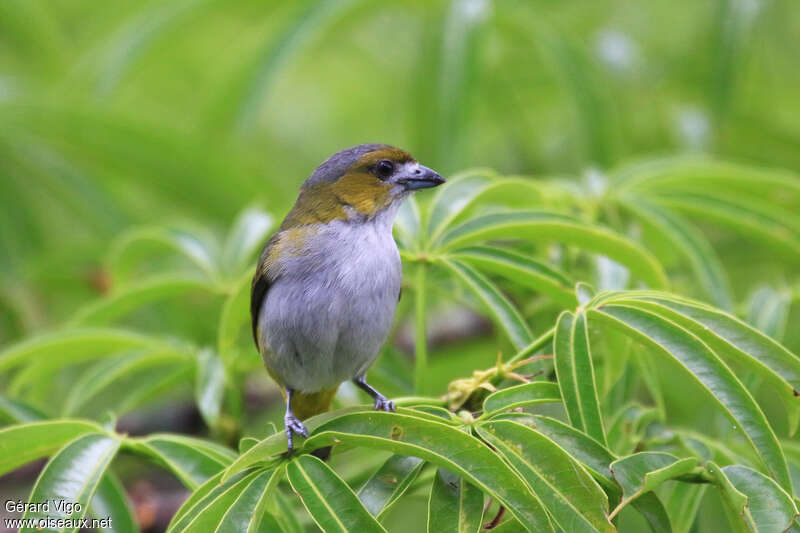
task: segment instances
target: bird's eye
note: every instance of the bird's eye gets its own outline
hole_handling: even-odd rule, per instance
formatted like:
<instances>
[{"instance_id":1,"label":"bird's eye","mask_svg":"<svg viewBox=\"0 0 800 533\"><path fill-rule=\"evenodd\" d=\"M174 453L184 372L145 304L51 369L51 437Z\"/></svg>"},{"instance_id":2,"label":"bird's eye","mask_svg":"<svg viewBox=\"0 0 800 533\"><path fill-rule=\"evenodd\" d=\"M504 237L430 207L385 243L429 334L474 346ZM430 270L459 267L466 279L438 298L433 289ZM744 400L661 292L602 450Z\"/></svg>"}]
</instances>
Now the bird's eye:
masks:
<instances>
[{"instance_id":1,"label":"bird's eye","mask_svg":"<svg viewBox=\"0 0 800 533\"><path fill-rule=\"evenodd\" d=\"M391 176L394 170L394 165L391 161L387 160L381 160L376 164L375 168L375 172L378 177L382 179L385 179Z\"/></svg>"}]
</instances>

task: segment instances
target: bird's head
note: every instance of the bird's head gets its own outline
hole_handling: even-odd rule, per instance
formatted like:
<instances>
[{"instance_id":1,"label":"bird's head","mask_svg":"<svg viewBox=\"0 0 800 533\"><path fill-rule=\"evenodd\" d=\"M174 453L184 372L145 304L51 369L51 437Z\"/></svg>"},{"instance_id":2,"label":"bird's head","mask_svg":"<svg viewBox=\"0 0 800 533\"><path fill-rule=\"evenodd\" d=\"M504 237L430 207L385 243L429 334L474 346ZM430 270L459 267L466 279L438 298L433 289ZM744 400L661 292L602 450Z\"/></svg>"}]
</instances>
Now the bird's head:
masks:
<instances>
[{"instance_id":1,"label":"bird's head","mask_svg":"<svg viewBox=\"0 0 800 533\"><path fill-rule=\"evenodd\" d=\"M384 144L362 144L338 152L322 163L304 183L296 204L284 222L284 227L327 222L334 220L368 220L399 205L412 191L438 186L446 181L436 172L420 164L408 153L403 150Z\"/></svg>"}]
</instances>

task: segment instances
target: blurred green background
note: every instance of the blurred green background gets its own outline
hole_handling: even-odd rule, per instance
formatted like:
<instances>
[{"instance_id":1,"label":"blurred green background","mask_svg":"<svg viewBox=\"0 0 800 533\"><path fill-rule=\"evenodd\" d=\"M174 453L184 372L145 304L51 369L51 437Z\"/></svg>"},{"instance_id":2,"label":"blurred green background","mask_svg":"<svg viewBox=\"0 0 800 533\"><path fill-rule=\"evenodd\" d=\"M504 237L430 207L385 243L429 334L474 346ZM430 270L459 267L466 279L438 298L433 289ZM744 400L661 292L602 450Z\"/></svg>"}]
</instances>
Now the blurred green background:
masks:
<instances>
[{"instance_id":1,"label":"blurred green background","mask_svg":"<svg viewBox=\"0 0 800 533\"><path fill-rule=\"evenodd\" d=\"M67 319L76 305L95 296L104 283L99 266L112 237L135 225L186 219L224 229L244 206L258 204L279 217L287 211L301 181L330 153L355 143L378 141L399 145L444 174L473 166L487 166L506 174L581 176L589 169L607 170L633 158L680 152L706 152L729 159L797 170L800 166L800 40L800 6L791 0L621 1L576 2L459 0L450 2L337 0L285 2L189 0L145 2L111 2L5 0L0 6L0 334L3 343Z\"/></svg>"},{"instance_id":2,"label":"blurred green background","mask_svg":"<svg viewBox=\"0 0 800 533\"><path fill-rule=\"evenodd\" d=\"M118 265L120 244L143 228L178 228L204 243L221 241L241 221L269 226L259 209L269 213L274 224L288 211L303 180L332 152L362 142L387 142L407 149L425 164L448 176L471 167L489 167L501 174L564 178L578 196L598 194L606 175L629 163L679 154L705 155L754 167L800 171L800 4L793 0L563 1L402 1L331 0L286 2L190 0L131 2L3 0L0 4L0 348L70 322L78 309L149 273L178 271L186 266L163 258L139 265L126 281L107 265ZM493 364L498 347L509 350L477 316L448 308L434 328L427 393L441 394L450 380ZM197 346L214 345L223 291L213 290L141 309L124 318L125 327L192 341ZM732 236L701 226L720 254L731 279L738 311L759 287L779 292L797 281L796 262L753 261L754 249ZM390 383L399 366L410 367L411 326L401 323L395 344L377 367L378 379L391 393L410 390L410 382ZM270 414L250 422L248 433L264 436L267 420L280 421L280 400L264 374L252 374L262 387L247 391L256 412L271 407ZM170 418L154 421L145 410L146 430L200 431L200 421ZM772 324L758 325L780 339L791 319L788 295ZM668 390L676 418L692 416L695 398ZM789 327L784 342L797 352L800 333ZM78 374L68 374L55 383L67 391ZM551 324L557 310L550 306L548 318L532 325ZM241 273L242 265L228 265L231 280ZM185 384L174 396L191 396L191 384ZM524 309L529 317L539 312L535 301ZM45 396L26 398L41 405Z\"/></svg>"}]
</instances>

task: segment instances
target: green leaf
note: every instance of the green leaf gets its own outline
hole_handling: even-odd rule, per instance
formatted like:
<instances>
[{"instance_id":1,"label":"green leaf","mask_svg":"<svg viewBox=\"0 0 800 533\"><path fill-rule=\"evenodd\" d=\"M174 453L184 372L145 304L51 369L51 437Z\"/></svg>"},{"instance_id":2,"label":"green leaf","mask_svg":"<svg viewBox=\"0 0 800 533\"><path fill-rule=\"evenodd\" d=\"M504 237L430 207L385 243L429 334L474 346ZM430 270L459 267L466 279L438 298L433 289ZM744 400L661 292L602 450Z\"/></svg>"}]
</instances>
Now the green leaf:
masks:
<instances>
[{"instance_id":1,"label":"green leaf","mask_svg":"<svg viewBox=\"0 0 800 533\"><path fill-rule=\"evenodd\" d=\"M386 531L362 504L347 484L329 467L319 459L311 455L303 455L287 464L288 478L293 488L298 494L317 525L325 532L382 532Z\"/></svg>"},{"instance_id":2,"label":"green leaf","mask_svg":"<svg viewBox=\"0 0 800 533\"><path fill-rule=\"evenodd\" d=\"M263 461L273 460L287 451L287 441L285 432L279 431L249 448L236 459L227 469L221 481L225 482L234 475L243 470ZM351 413L368 411L371 407L356 406L325 413L311 417L303 422L311 435L319 426L331 420ZM295 435L295 442L299 444L301 437ZM398 408L398 412L405 412L405 410Z\"/></svg>"},{"instance_id":3,"label":"green leaf","mask_svg":"<svg viewBox=\"0 0 800 533\"><path fill-rule=\"evenodd\" d=\"M559 304L569 307L575 307L578 303L571 288L574 283L562 273L544 263L520 254L499 248L483 246L477 246L458 250L449 256L469 264L480 270L495 273L521 285L538 291L551 297Z\"/></svg>"},{"instance_id":4,"label":"green leaf","mask_svg":"<svg viewBox=\"0 0 800 533\"><path fill-rule=\"evenodd\" d=\"M225 368L220 358L209 349L199 352L198 357L197 376L195 390L195 399L199 410L206 424L211 428L216 428L221 410L225 392L226 376Z\"/></svg>"},{"instance_id":5,"label":"green leaf","mask_svg":"<svg viewBox=\"0 0 800 533\"><path fill-rule=\"evenodd\" d=\"M659 315L683 328L700 339L719 356L742 365L763 378L775 392L786 408L790 421L790 427L792 434L800 422L800 358L773 340L731 315L699 303L655 293L642 293L637 299L625 298L624 292L617 301L623 304L649 311Z\"/></svg>"},{"instance_id":6,"label":"green leaf","mask_svg":"<svg viewBox=\"0 0 800 533\"><path fill-rule=\"evenodd\" d=\"M733 304L729 283L720 259L703 235L696 229L679 216L658 206L636 197L625 200L625 206L639 218L653 226L664 241L682 253L688 260L700 284L716 305L727 310L732 309Z\"/></svg>"},{"instance_id":7,"label":"green leaf","mask_svg":"<svg viewBox=\"0 0 800 533\"><path fill-rule=\"evenodd\" d=\"M550 403L561 402L561 397L558 384L550 382L538 381L515 386L500 390L491 394L485 399L483 407L485 414L488 416L495 413L539 403Z\"/></svg>"},{"instance_id":8,"label":"green leaf","mask_svg":"<svg viewBox=\"0 0 800 533\"><path fill-rule=\"evenodd\" d=\"M31 510L25 512L23 519L66 519L73 521L82 518L87 512L91 500L107 469L118 450L121 442L118 438L105 434L92 433L79 437L62 448L47 464L37 480L29 499L30 502L50 502L49 509ZM21 528L20 533L34 533L38 531L77 531L79 527L69 528L26 528ZM59 501L78 505L68 508L56 508Z\"/></svg>"},{"instance_id":9,"label":"green leaf","mask_svg":"<svg viewBox=\"0 0 800 533\"><path fill-rule=\"evenodd\" d=\"M247 208L237 216L224 244L221 257L224 272L230 275L236 275L249 264L254 254L264 243L268 234L274 223L272 216L260 209L254 208Z\"/></svg>"},{"instance_id":10,"label":"green leaf","mask_svg":"<svg viewBox=\"0 0 800 533\"><path fill-rule=\"evenodd\" d=\"M418 250L418 240L420 235L421 217L418 203L413 195L402 203L397 214L394 226L394 231L402 249L415 251Z\"/></svg>"},{"instance_id":11,"label":"green leaf","mask_svg":"<svg viewBox=\"0 0 800 533\"><path fill-rule=\"evenodd\" d=\"M769 337L779 341L783 339L792 302L792 292L790 288L778 289L767 286L761 286L753 292L748 301L747 308L747 323L751 325Z\"/></svg>"},{"instance_id":12,"label":"green leaf","mask_svg":"<svg viewBox=\"0 0 800 533\"><path fill-rule=\"evenodd\" d=\"M155 226L146 228L138 228L123 234L112 243L107 262L111 271L121 278L126 279L133 268L137 260L156 251L165 249L178 254L193 264L210 279L215 281L218 277L217 266L217 258L219 254L219 246L213 236L198 232Z\"/></svg>"},{"instance_id":13,"label":"green leaf","mask_svg":"<svg viewBox=\"0 0 800 533\"><path fill-rule=\"evenodd\" d=\"M623 497L621 501L611 514L612 518L623 508L639 497L655 489L668 480L679 477L692 471L698 464L697 459L692 457L680 459L669 454L661 452L640 452L617 460L611 463L611 471L623 490Z\"/></svg>"},{"instance_id":14,"label":"green leaf","mask_svg":"<svg viewBox=\"0 0 800 533\"><path fill-rule=\"evenodd\" d=\"M570 422L576 428L583 431L602 444L606 443L605 431L600 410L594 371L589 343L588 329L584 312L580 311L576 316L566 311L559 316L554 343L555 351L555 367L557 380Z\"/></svg>"},{"instance_id":15,"label":"green leaf","mask_svg":"<svg viewBox=\"0 0 800 533\"><path fill-rule=\"evenodd\" d=\"M439 259L440 263L448 268L472 290L486 306L493 317L506 333L516 349L520 351L533 341L533 336L524 319L516 308L500 291L494 284L483 275L468 265L455 259Z\"/></svg>"},{"instance_id":16,"label":"green leaf","mask_svg":"<svg viewBox=\"0 0 800 533\"><path fill-rule=\"evenodd\" d=\"M71 415L82 411L87 405L94 407L92 400L96 398L102 391L107 390L114 385L118 386L122 380L140 377L147 380L147 371L157 370L164 373L177 367L193 365L194 363L188 352L173 350L159 350L138 352L101 360L89 367L75 382L64 401L63 410L64 415ZM129 397L128 393L134 392L131 388L126 388L121 391L121 397Z\"/></svg>"},{"instance_id":17,"label":"green leaf","mask_svg":"<svg viewBox=\"0 0 800 533\"><path fill-rule=\"evenodd\" d=\"M304 448L309 450L338 443L380 449L400 454L415 456L452 471L463 477L504 504L512 515L519 520L528 530L537 532L552 531L552 527L539 500L530 491L522 479L485 445L460 429L444 423L420 418L398 412L392 413L369 411L338 416L320 426L305 443Z\"/></svg>"},{"instance_id":18,"label":"green leaf","mask_svg":"<svg viewBox=\"0 0 800 533\"><path fill-rule=\"evenodd\" d=\"M134 511L132 503L130 502L123 486L110 470L102 479L91 501L90 514L98 520L108 519L107 525L101 528L102 532L117 533L139 533L139 528L133 515Z\"/></svg>"},{"instance_id":19,"label":"green leaf","mask_svg":"<svg viewBox=\"0 0 800 533\"><path fill-rule=\"evenodd\" d=\"M662 267L650 253L639 245L609 230L597 225L590 225L565 215L540 211L524 211L519 212L492 214L480 216L469 220L445 233L442 240L443 249L450 250L493 239L519 239L541 241L556 241L580 247L592 252L604 255L624 265L653 288L665 287L668 283Z\"/></svg>"},{"instance_id":20,"label":"green leaf","mask_svg":"<svg viewBox=\"0 0 800 533\"><path fill-rule=\"evenodd\" d=\"M168 533L206 533L214 531L231 531L223 529L218 529L228 513L233 512L231 519L250 524L249 519L254 518L257 523L259 516L244 516L247 511L257 512L262 510L264 503L260 496L276 475L275 471L256 470L241 473L222 484L216 479L211 479L204 484L186 501L173 518L167 530ZM254 494L259 488L260 494ZM258 531L256 529L242 531Z\"/></svg>"},{"instance_id":21,"label":"green leaf","mask_svg":"<svg viewBox=\"0 0 800 533\"><path fill-rule=\"evenodd\" d=\"M707 390L726 414L741 430L769 472L781 485L791 490L791 483L786 462L777 439L765 416L749 393L731 371L708 346L686 330L650 312L625 305L607 304L598 309L589 311L590 320L596 323L603 323L622 328L636 338L674 359Z\"/></svg>"},{"instance_id":22,"label":"green leaf","mask_svg":"<svg viewBox=\"0 0 800 533\"><path fill-rule=\"evenodd\" d=\"M70 327L83 326L100 326L116 321L131 312L152 303L193 293L216 295L220 290L206 280L187 276L161 275L134 284L125 286L77 310L68 324Z\"/></svg>"},{"instance_id":23,"label":"green leaf","mask_svg":"<svg viewBox=\"0 0 800 533\"><path fill-rule=\"evenodd\" d=\"M226 299L223 305L219 322L217 336L217 350L224 361L232 361L237 341L243 328L249 325L250 321L249 306L252 272L248 271L239 279L232 291Z\"/></svg>"},{"instance_id":24,"label":"green leaf","mask_svg":"<svg viewBox=\"0 0 800 533\"><path fill-rule=\"evenodd\" d=\"M666 488L664 497L665 505L672 527L673 533L690 533L707 488L707 485L693 484L673 484L672 487Z\"/></svg>"},{"instance_id":25,"label":"green leaf","mask_svg":"<svg viewBox=\"0 0 800 533\"><path fill-rule=\"evenodd\" d=\"M170 470L184 485L193 490L204 483L210 478L230 465L236 456L232 451L220 445L199 439L180 435L168 434L154 434L143 438L131 439L126 443L126 447L132 451L150 457Z\"/></svg>"},{"instance_id":26,"label":"green leaf","mask_svg":"<svg viewBox=\"0 0 800 533\"><path fill-rule=\"evenodd\" d=\"M537 415L532 418L535 429L555 442L566 450L593 474L594 478L598 481L608 490L619 490L610 470L610 465L616 458L610 450L584 433L556 419Z\"/></svg>"},{"instance_id":27,"label":"green leaf","mask_svg":"<svg viewBox=\"0 0 800 533\"><path fill-rule=\"evenodd\" d=\"M13 423L21 423L32 422L47 419L47 415L42 412L38 409L23 402L8 397L0 393L0 421L4 420Z\"/></svg>"},{"instance_id":28,"label":"green leaf","mask_svg":"<svg viewBox=\"0 0 800 533\"><path fill-rule=\"evenodd\" d=\"M62 419L50 421L41 421L7 427L0 430L0 476L30 462L50 455L69 442L82 435L103 430L100 426L92 422L77 420Z\"/></svg>"},{"instance_id":29,"label":"green leaf","mask_svg":"<svg viewBox=\"0 0 800 533\"><path fill-rule=\"evenodd\" d=\"M0 352L0 372L22 364L29 364L37 360L51 358L56 360L61 366L132 348L169 348L168 344L162 340L133 332L119 329L70 329L33 337L8 347Z\"/></svg>"},{"instance_id":30,"label":"green leaf","mask_svg":"<svg viewBox=\"0 0 800 533\"><path fill-rule=\"evenodd\" d=\"M392 455L362 486L358 491L357 495L370 514L378 518L395 502L400 498L416 479L424 465L424 461L415 457L396 455Z\"/></svg>"},{"instance_id":31,"label":"green leaf","mask_svg":"<svg viewBox=\"0 0 800 533\"><path fill-rule=\"evenodd\" d=\"M725 195L720 191L715 191L713 197L706 193L662 193L654 196L653 200L666 207L687 212L706 219L710 219L726 225L739 232L749 235L785 254L787 258L796 262L796 258L800 256L800 222L797 216L790 212L777 206L774 202L763 202L751 197L744 199L729 195Z\"/></svg>"},{"instance_id":32,"label":"green leaf","mask_svg":"<svg viewBox=\"0 0 800 533\"><path fill-rule=\"evenodd\" d=\"M462 478L440 467L435 475L429 498L428 505L427 532L432 533L477 533L482 527L483 504L484 498L480 490L468 483Z\"/></svg>"},{"instance_id":33,"label":"green leaf","mask_svg":"<svg viewBox=\"0 0 800 533\"><path fill-rule=\"evenodd\" d=\"M611 418L607 434L608 446L617 453L625 455L632 453L640 444L645 435L648 424L659 419L660 414L657 408L643 406L637 402L627 402Z\"/></svg>"},{"instance_id":34,"label":"green leaf","mask_svg":"<svg viewBox=\"0 0 800 533\"><path fill-rule=\"evenodd\" d=\"M790 495L785 492L775 481L752 469L739 465L730 465L720 469L716 464L709 462L706 466L707 471L711 474L720 490L735 522L738 522L742 529L757 533L782 533L790 527L798 510Z\"/></svg>"},{"instance_id":35,"label":"green leaf","mask_svg":"<svg viewBox=\"0 0 800 533\"><path fill-rule=\"evenodd\" d=\"M663 504L655 492L648 492L635 499L632 503L633 507L644 517L653 533L674 533L671 524L670 519Z\"/></svg>"},{"instance_id":36,"label":"green leaf","mask_svg":"<svg viewBox=\"0 0 800 533\"><path fill-rule=\"evenodd\" d=\"M540 499L562 530L572 532L615 532L615 528L608 519L608 498L591 476L563 449L544 435L526 426L510 421L491 421L477 427L479 434L502 454L521 475Z\"/></svg>"},{"instance_id":37,"label":"green leaf","mask_svg":"<svg viewBox=\"0 0 800 533\"><path fill-rule=\"evenodd\" d=\"M463 210L472 203L477 196L494 182L492 178L479 171L468 171L461 175L451 178L435 192L429 208L428 227L431 242L436 242L442 233Z\"/></svg>"}]
</instances>

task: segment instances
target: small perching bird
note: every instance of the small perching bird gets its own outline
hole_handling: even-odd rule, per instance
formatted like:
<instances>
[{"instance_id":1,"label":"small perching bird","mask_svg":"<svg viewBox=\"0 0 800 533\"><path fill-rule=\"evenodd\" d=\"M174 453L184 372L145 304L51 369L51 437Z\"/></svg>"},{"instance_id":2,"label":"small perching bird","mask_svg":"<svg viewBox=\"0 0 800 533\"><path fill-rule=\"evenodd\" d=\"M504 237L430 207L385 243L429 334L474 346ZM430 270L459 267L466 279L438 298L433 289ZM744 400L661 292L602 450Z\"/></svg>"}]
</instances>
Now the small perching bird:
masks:
<instances>
[{"instance_id":1,"label":"small perching bird","mask_svg":"<svg viewBox=\"0 0 800 533\"><path fill-rule=\"evenodd\" d=\"M400 294L402 275L400 256L392 234L392 225L400 204L415 190L438 186L445 181L439 174L415 161L407 152L384 144L362 144L338 152L321 164L303 184L295 205L263 249L252 284L251 297L251 316L254 339L269 373L281 387L286 401L285 426L290 453L293 446L293 434L309 436L302 420L328 410L339 385L349 379L372 397L378 410L394 411L394 404L367 383L365 375L388 336Z\"/></svg>"}]
</instances>

